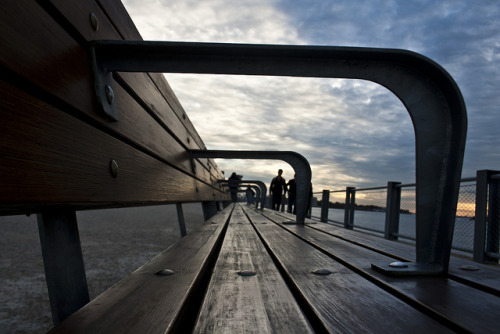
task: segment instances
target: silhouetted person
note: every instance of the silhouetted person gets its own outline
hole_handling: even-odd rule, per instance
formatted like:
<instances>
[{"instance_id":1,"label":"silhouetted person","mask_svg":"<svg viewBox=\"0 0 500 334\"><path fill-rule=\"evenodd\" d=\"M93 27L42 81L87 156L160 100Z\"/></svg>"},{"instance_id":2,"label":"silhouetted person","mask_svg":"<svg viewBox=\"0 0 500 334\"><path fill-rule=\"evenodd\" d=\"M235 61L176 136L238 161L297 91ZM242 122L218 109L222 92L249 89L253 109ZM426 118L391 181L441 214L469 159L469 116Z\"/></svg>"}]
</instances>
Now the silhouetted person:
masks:
<instances>
[{"instance_id":1,"label":"silhouetted person","mask_svg":"<svg viewBox=\"0 0 500 334\"><path fill-rule=\"evenodd\" d=\"M237 202L237 195L238 187L242 177L241 175L237 175L234 171L230 177L229 176L228 183L231 195L231 198L232 202Z\"/></svg>"},{"instance_id":2,"label":"silhouetted person","mask_svg":"<svg viewBox=\"0 0 500 334\"><path fill-rule=\"evenodd\" d=\"M283 172L281 168L280 170L279 168L278 175L272 179L270 187L270 191L272 202L272 206L270 207L274 210L279 210L282 199L282 196L285 191L286 194L286 183L285 179L281 176Z\"/></svg>"},{"instance_id":3,"label":"silhouetted person","mask_svg":"<svg viewBox=\"0 0 500 334\"><path fill-rule=\"evenodd\" d=\"M254 203L255 192L252 190L250 186L247 186L246 191L245 189L247 200L247 204L250 205Z\"/></svg>"}]
</instances>

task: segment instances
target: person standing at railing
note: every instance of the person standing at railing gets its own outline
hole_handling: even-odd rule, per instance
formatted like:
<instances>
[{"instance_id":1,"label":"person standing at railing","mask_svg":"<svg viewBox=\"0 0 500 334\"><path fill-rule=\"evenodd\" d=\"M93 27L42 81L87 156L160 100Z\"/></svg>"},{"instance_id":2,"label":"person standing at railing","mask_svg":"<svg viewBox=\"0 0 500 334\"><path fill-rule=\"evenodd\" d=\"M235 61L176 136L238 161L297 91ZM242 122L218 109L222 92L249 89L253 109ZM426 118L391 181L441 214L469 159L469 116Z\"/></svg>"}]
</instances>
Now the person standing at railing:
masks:
<instances>
[{"instance_id":1,"label":"person standing at railing","mask_svg":"<svg viewBox=\"0 0 500 334\"><path fill-rule=\"evenodd\" d=\"M272 179L270 186L270 191L272 202L272 206L270 207L274 210L275 210L279 211L282 199L283 192L284 193L286 193L286 182L284 178L282 176L283 170L279 168L278 175Z\"/></svg>"},{"instance_id":2,"label":"person standing at railing","mask_svg":"<svg viewBox=\"0 0 500 334\"><path fill-rule=\"evenodd\" d=\"M295 177L296 179L296 174L294 174L294 178L290 180L289 181L286 186L286 191L288 191L288 205L287 212L290 213L296 214L296 184Z\"/></svg>"}]
</instances>

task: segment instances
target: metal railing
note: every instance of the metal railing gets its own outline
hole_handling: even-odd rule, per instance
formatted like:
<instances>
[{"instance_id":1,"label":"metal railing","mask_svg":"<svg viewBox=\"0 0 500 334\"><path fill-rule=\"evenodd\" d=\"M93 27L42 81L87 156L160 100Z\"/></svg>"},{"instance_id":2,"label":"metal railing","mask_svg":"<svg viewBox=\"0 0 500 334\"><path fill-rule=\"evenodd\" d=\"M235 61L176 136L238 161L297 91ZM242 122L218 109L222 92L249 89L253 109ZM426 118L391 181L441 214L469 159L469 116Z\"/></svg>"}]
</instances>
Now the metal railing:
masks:
<instances>
[{"instance_id":1,"label":"metal railing","mask_svg":"<svg viewBox=\"0 0 500 334\"><path fill-rule=\"evenodd\" d=\"M315 193L316 196L321 195L321 207L313 209L311 218L318 220L343 226L348 229L358 229L377 234L391 240L403 239L411 241L416 241L416 184L403 184L396 182L388 182L387 186L363 188L348 187L342 190L325 190L321 193ZM461 179L459 196L454 227L452 249L470 253L476 262L498 262L500 258L499 250L500 244L500 171L481 170L477 172L477 176ZM339 193L346 197L343 202L329 200L331 195L337 198Z\"/></svg>"}]
</instances>

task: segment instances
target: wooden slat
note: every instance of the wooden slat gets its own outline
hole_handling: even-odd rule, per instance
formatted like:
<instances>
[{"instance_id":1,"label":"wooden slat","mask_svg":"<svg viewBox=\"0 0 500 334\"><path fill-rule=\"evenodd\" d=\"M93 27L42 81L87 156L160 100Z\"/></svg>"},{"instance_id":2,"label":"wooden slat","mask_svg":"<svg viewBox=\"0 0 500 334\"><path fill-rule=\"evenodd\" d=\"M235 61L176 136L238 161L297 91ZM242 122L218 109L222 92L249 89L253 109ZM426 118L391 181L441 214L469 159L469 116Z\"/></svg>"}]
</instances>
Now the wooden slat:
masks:
<instances>
[{"instance_id":1,"label":"wooden slat","mask_svg":"<svg viewBox=\"0 0 500 334\"><path fill-rule=\"evenodd\" d=\"M60 324L48 333L166 333L174 329L183 332L183 327L193 325L185 322L190 320L193 315L183 313L190 305L192 298L196 299L197 288L205 279L205 272L212 270L207 266L219 240L231 208L226 209L205 224L185 237L168 249L102 294ZM159 276L154 273L166 268L171 269L175 274L168 276Z\"/></svg>"},{"instance_id":2,"label":"wooden slat","mask_svg":"<svg viewBox=\"0 0 500 334\"><path fill-rule=\"evenodd\" d=\"M434 276L421 277L417 276L400 278L388 277L370 268L372 263L391 263L394 259L349 242L307 227L293 226L288 226L283 227L328 253L339 261L346 263L360 274L381 283L397 293L425 306L458 326L457 330L464 329L474 332L480 332L484 333L493 332L500 327L500 298L493 295L454 281L445 277ZM357 238L362 238L358 233Z\"/></svg>"},{"instance_id":3,"label":"wooden slat","mask_svg":"<svg viewBox=\"0 0 500 334\"><path fill-rule=\"evenodd\" d=\"M129 40L143 40L122 4L121 1L115 0L97 0L113 22L114 26L118 29L123 38ZM195 129L184 109L172 89L163 75L158 73L149 73L149 75L172 109L183 123L198 144L201 149L205 148L203 141ZM223 178L221 171L219 171L213 160L210 160L212 164L216 169L212 171L217 180ZM56 0L60 2L65 0Z\"/></svg>"},{"instance_id":4,"label":"wooden slat","mask_svg":"<svg viewBox=\"0 0 500 334\"><path fill-rule=\"evenodd\" d=\"M0 103L0 123L2 127L0 134L0 153L2 160L0 167L0 199L3 211L22 205L30 207L55 203L73 205L99 205L103 203L118 205L216 200L223 200L226 196L207 185L147 155L75 118L48 105L0 81L2 96ZM117 178L113 178L108 170L111 158L118 162L119 173Z\"/></svg>"},{"instance_id":5,"label":"wooden slat","mask_svg":"<svg viewBox=\"0 0 500 334\"><path fill-rule=\"evenodd\" d=\"M121 2L116 0L98 0L98 1L110 19L117 28L125 40L142 40L142 38ZM185 112L182 106L165 78L162 74L154 73L150 73L151 78L170 105L173 110L182 121L186 127L193 135L195 140L200 148L205 148L203 142ZM64 0L56 0L59 2L64 2Z\"/></svg>"},{"instance_id":6,"label":"wooden slat","mask_svg":"<svg viewBox=\"0 0 500 334\"><path fill-rule=\"evenodd\" d=\"M341 227L328 224L315 224L310 227L324 232L336 237L361 245L364 247L375 250L382 253L390 254L395 258L408 261L415 261L415 246L405 244L387 240L379 237L355 231L349 231ZM470 285L474 285L500 296L500 266L494 264L492 265L478 263L465 259L452 256L450 259L449 272L448 276ZM475 267L479 270L471 271L459 269L464 266L470 266Z\"/></svg>"},{"instance_id":7,"label":"wooden slat","mask_svg":"<svg viewBox=\"0 0 500 334\"><path fill-rule=\"evenodd\" d=\"M291 234L274 224L261 224L268 220L259 213L252 210L245 210L250 216L252 221L264 240L302 294L316 315L330 332L365 332L376 333L399 332L411 332L418 328L420 332L433 332L438 333L449 332L447 328L390 294ZM313 270L323 268L330 270L332 274L323 276L312 274Z\"/></svg>"},{"instance_id":8,"label":"wooden slat","mask_svg":"<svg viewBox=\"0 0 500 334\"><path fill-rule=\"evenodd\" d=\"M273 263L238 204L233 213L225 238L194 332L199 333L215 332L220 333L307 333L312 331L308 323ZM256 276L241 276L237 274L241 271L254 271Z\"/></svg>"},{"instance_id":9,"label":"wooden slat","mask_svg":"<svg viewBox=\"0 0 500 334\"><path fill-rule=\"evenodd\" d=\"M15 72L54 95L61 98L73 106L81 110L93 110L94 106L92 87L89 70L87 54L35 1L26 1L4 0L2 4L2 11L0 11L0 46L2 50L0 54L0 64Z\"/></svg>"},{"instance_id":10,"label":"wooden slat","mask_svg":"<svg viewBox=\"0 0 500 334\"><path fill-rule=\"evenodd\" d=\"M197 136L189 133L172 110L161 93L157 89L146 73L127 74L126 84L136 90L136 93L146 106L162 120L162 125L152 118L136 102L130 103L131 99L119 85L115 84L116 97L121 119L118 123L110 123L95 111L90 68L85 48L79 47L67 32L34 2L21 2L8 0L3 6L7 8L0 14L0 19L4 25L0 26L2 51L0 58L2 64L48 92L60 98L111 131L118 133L143 146L155 143L150 149L155 153L186 171L191 173L191 166L184 147L199 148L194 140L187 144L188 139ZM74 20L75 26L82 35L89 39L119 37L103 13L99 14L99 9L91 0L76 4L63 3L69 20ZM100 16L100 29L94 33L88 19L90 12L95 12ZM210 173L198 163L197 176L210 182ZM162 127L168 127L169 131L182 141L178 144ZM26 18L19 29L17 23L20 12ZM37 33L33 35L33 29L37 29ZM56 42L44 42L45 39Z\"/></svg>"}]
</instances>

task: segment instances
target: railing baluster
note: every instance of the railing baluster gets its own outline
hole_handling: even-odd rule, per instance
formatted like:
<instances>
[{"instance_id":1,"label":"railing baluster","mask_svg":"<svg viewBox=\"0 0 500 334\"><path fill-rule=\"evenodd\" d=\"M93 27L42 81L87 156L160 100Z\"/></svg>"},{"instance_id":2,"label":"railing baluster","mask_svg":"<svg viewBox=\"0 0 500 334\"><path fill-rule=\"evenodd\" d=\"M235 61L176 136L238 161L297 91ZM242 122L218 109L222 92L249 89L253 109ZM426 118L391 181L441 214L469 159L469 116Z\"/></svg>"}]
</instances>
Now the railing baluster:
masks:
<instances>
[{"instance_id":1,"label":"railing baluster","mask_svg":"<svg viewBox=\"0 0 500 334\"><path fill-rule=\"evenodd\" d=\"M399 219L401 199L401 187L395 187L401 184L400 182L393 182L389 181L387 185L386 211L385 227L384 232L384 238L391 240L397 240L399 231Z\"/></svg>"},{"instance_id":2,"label":"railing baluster","mask_svg":"<svg viewBox=\"0 0 500 334\"><path fill-rule=\"evenodd\" d=\"M328 190L323 190L322 195L321 217L321 222L327 222L328 220L329 201L330 191Z\"/></svg>"}]
</instances>

